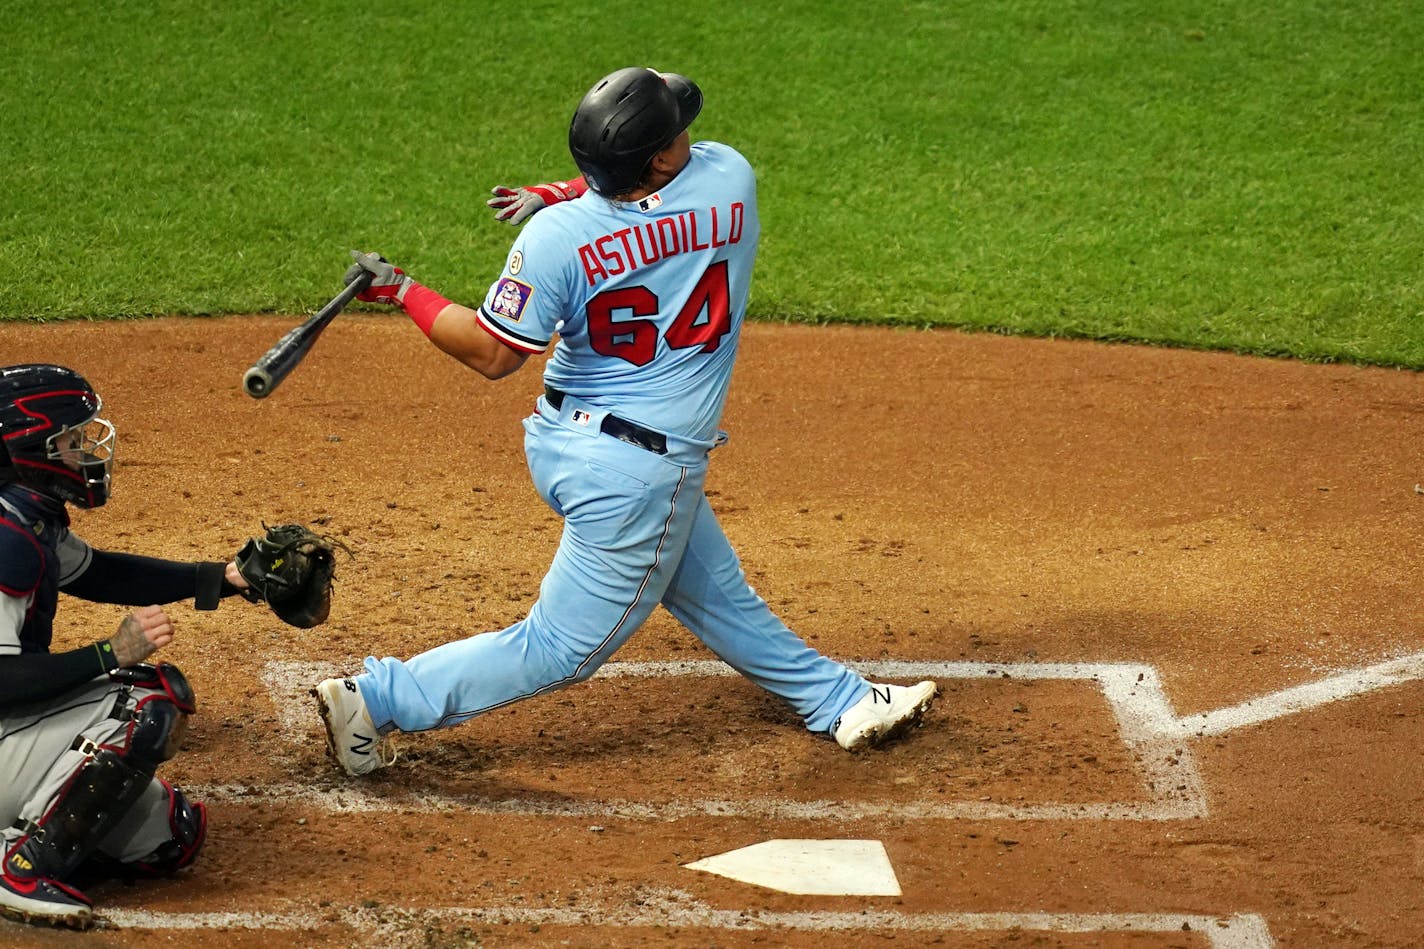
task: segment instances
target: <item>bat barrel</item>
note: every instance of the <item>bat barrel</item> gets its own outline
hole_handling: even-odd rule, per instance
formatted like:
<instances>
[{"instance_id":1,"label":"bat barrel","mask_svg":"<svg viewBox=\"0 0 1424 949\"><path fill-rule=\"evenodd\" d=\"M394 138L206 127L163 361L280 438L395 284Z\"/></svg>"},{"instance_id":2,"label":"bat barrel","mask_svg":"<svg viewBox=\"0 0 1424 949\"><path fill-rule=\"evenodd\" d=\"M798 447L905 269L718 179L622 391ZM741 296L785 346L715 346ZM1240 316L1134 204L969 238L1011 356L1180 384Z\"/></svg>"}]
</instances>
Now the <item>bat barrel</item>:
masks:
<instances>
[{"instance_id":1,"label":"bat barrel","mask_svg":"<svg viewBox=\"0 0 1424 949\"><path fill-rule=\"evenodd\" d=\"M245 391L251 397L260 399L265 397L269 394L273 387L271 375L264 368L254 365L247 370L243 377L242 383Z\"/></svg>"},{"instance_id":2,"label":"bat barrel","mask_svg":"<svg viewBox=\"0 0 1424 949\"><path fill-rule=\"evenodd\" d=\"M370 285L374 275L365 271L316 313L299 326L290 330L245 372L242 382L244 391L254 399L266 398L305 356L325 327L349 302Z\"/></svg>"}]
</instances>

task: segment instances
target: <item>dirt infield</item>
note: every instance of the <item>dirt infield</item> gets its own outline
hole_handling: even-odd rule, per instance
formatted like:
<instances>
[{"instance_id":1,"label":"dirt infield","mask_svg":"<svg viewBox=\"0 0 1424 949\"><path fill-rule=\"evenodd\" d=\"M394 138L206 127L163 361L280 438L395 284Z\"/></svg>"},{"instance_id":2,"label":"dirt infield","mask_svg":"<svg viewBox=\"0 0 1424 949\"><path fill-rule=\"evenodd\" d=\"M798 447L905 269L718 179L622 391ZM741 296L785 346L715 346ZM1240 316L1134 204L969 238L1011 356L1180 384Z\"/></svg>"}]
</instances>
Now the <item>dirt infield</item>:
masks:
<instances>
[{"instance_id":1,"label":"dirt infield","mask_svg":"<svg viewBox=\"0 0 1424 949\"><path fill-rule=\"evenodd\" d=\"M819 650L886 674L934 674L944 691L923 729L882 752L849 756L740 678L721 676L708 651L661 610L594 681L445 731L402 738L400 764L362 783L341 778L325 761L306 685L371 653L406 656L446 640L504 626L529 610L560 529L528 483L519 424L541 387L537 364L492 385L435 351L405 319L356 314L340 317L287 382L262 402L241 393L242 370L296 320L266 317L0 326L3 362L58 361L93 381L119 434L114 498L104 510L75 513L75 528L94 545L194 560L227 557L264 521L313 520L351 545L328 626L292 631L240 599L211 614L174 606L179 638L166 654L192 678L201 702L185 750L163 774L209 800L213 826L200 864L175 880L92 891L111 926L79 939L0 922L4 944L262 946L429 945L815 946L867 944L985 946L1415 946L1424 938L1424 613L1417 562L1424 534L1424 375L1177 351L943 333L756 325L748 328L708 491L756 589ZM686 868L689 862L775 838L882 840L900 886L900 897L790 895ZM121 609L65 601L55 644L64 648L108 633Z\"/></svg>"}]
</instances>

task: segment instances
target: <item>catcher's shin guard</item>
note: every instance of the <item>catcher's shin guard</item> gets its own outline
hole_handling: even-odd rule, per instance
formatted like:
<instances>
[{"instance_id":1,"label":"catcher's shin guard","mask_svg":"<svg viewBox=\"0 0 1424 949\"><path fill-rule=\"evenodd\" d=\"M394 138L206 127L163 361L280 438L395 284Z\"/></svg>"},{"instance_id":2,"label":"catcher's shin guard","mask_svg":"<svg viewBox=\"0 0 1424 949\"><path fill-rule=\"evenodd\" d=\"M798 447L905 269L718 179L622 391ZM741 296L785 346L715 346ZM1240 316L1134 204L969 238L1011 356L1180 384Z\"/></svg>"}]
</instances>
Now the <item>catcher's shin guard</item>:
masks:
<instances>
[{"instance_id":1,"label":"catcher's shin guard","mask_svg":"<svg viewBox=\"0 0 1424 949\"><path fill-rule=\"evenodd\" d=\"M158 846L149 856L126 865L143 876L166 876L192 864L203 846L207 827L206 807L201 803L190 803L182 791L165 782L161 782L168 796L168 815L173 837Z\"/></svg>"},{"instance_id":2,"label":"catcher's shin guard","mask_svg":"<svg viewBox=\"0 0 1424 949\"><path fill-rule=\"evenodd\" d=\"M25 880L42 878L55 881L67 880L105 836L116 827L152 780L152 773L135 767L111 747L96 750L64 786L50 810L36 823L21 824L25 832L5 855L4 873L11 878Z\"/></svg>"},{"instance_id":3,"label":"catcher's shin guard","mask_svg":"<svg viewBox=\"0 0 1424 949\"><path fill-rule=\"evenodd\" d=\"M37 821L18 824L24 832L4 855L4 873L17 880L44 878L57 881L67 880L122 820L152 780L157 767L175 753L194 705L192 689L175 666L166 665L121 670L113 677L130 685L131 709L125 700L116 715L130 718L121 745L97 745L81 737L76 740L74 748L86 752L86 758L60 790L45 814Z\"/></svg>"},{"instance_id":4,"label":"catcher's shin guard","mask_svg":"<svg viewBox=\"0 0 1424 949\"><path fill-rule=\"evenodd\" d=\"M167 816L171 837L156 846L152 852L140 859L124 861L99 851L88 857L77 871L73 882L82 888L108 880L120 880L127 884L137 879L166 877L192 864L196 859L204 843L207 827L207 813L204 804L189 801L182 791L159 779L167 797Z\"/></svg>"}]
</instances>

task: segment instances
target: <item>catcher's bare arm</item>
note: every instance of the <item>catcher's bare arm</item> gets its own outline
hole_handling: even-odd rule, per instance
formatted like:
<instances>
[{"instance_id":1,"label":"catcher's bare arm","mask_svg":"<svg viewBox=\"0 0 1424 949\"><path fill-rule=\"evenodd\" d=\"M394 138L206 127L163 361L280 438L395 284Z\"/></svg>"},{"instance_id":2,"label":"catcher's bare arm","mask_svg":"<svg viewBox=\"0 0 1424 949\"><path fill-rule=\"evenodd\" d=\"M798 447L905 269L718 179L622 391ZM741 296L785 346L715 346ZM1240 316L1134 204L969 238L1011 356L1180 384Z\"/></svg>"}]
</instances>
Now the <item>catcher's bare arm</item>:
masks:
<instances>
[{"instance_id":1,"label":"catcher's bare arm","mask_svg":"<svg viewBox=\"0 0 1424 949\"><path fill-rule=\"evenodd\" d=\"M136 609L122 620L113 637L64 652L32 652L0 656L0 711L7 707L55 698L86 682L106 673L142 662L173 640L174 624L161 606L147 606Z\"/></svg>"}]
</instances>

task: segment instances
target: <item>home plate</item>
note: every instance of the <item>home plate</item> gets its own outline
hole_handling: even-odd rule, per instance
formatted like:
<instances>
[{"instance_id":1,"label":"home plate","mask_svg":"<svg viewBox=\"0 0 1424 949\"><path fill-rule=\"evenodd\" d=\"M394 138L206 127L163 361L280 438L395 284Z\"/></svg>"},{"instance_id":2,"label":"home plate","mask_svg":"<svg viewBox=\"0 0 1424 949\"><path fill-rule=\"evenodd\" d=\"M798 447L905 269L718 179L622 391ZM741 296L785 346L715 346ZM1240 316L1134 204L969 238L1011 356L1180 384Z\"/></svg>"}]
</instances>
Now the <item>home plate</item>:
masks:
<instances>
[{"instance_id":1,"label":"home plate","mask_svg":"<svg viewBox=\"0 0 1424 949\"><path fill-rule=\"evenodd\" d=\"M900 896L901 890L882 842L875 840L774 839L686 864L685 867L792 894L822 895Z\"/></svg>"}]
</instances>

